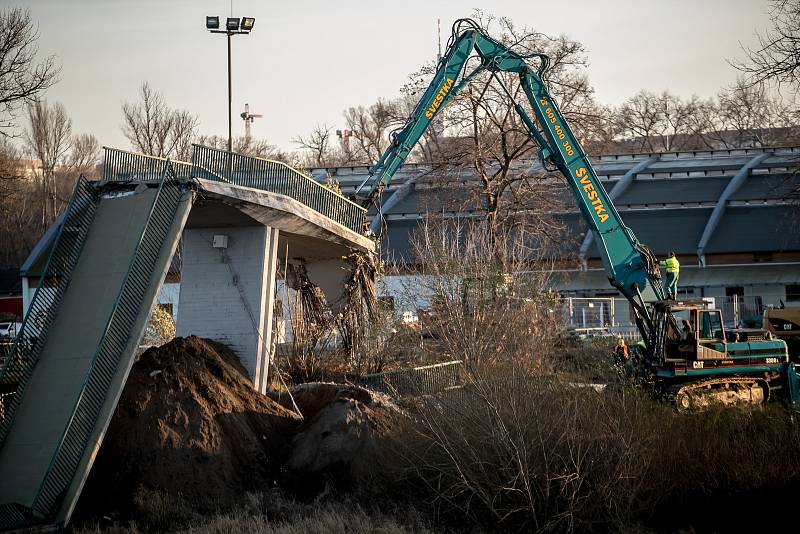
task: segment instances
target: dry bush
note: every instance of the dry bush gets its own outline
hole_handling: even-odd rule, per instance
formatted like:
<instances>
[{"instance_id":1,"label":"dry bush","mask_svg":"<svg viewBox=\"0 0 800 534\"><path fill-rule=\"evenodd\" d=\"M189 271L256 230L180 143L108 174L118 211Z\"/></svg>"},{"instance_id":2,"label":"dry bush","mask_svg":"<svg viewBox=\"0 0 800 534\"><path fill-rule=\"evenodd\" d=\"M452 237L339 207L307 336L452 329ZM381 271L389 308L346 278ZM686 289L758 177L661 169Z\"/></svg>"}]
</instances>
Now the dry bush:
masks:
<instances>
[{"instance_id":1,"label":"dry bush","mask_svg":"<svg viewBox=\"0 0 800 534\"><path fill-rule=\"evenodd\" d=\"M496 235L485 222L437 221L427 220L412 239L412 249L421 271L407 291L426 296L432 304L424 318L437 342L428 346L438 354L450 359L461 359L469 367L512 361L523 368L549 370L552 365L549 357L557 341L561 318L556 307L558 296L549 289L549 276L540 249L530 247L531 237L521 228L506 235Z\"/></svg>"},{"instance_id":2,"label":"dry bush","mask_svg":"<svg viewBox=\"0 0 800 534\"><path fill-rule=\"evenodd\" d=\"M556 365L559 372L566 376L570 376L580 381L587 381L595 383L613 383L619 380L617 369L613 355L613 350L616 345L616 337L600 337L581 339L575 336L560 336L555 349L558 355Z\"/></svg>"},{"instance_id":3,"label":"dry bush","mask_svg":"<svg viewBox=\"0 0 800 534\"><path fill-rule=\"evenodd\" d=\"M371 494L382 493L390 499L410 498L420 510L424 507L444 524L456 526L476 523L489 530L537 531L615 531L645 528L675 530L692 528L706 521L714 527L736 530L738 520L758 525L766 508L789 502L800 484L800 428L792 416L775 404L761 409L719 409L684 415L634 389L610 388L602 392L508 366L483 368L468 386L409 408L410 418L398 421L383 442L382 453L369 489ZM730 502L750 503L736 515L731 515Z\"/></svg>"},{"instance_id":4,"label":"dry bush","mask_svg":"<svg viewBox=\"0 0 800 534\"><path fill-rule=\"evenodd\" d=\"M606 396L586 388L571 387L546 377L532 375L510 367L483 369L470 385L445 397L418 406L412 419L398 425L397 430L387 437L385 463L377 470L390 473L393 481L400 482L402 488L418 488L438 514L450 520L460 516L489 528L531 531L589 531L594 524L621 525L650 505L640 490L652 463L652 450L657 446L656 435L644 430L655 428L657 421L647 399L637 394Z\"/></svg>"},{"instance_id":5,"label":"dry bush","mask_svg":"<svg viewBox=\"0 0 800 534\"><path fill-rule=\"evenodd\" d=\"M284 269L283 277L291 293L287 289L289 318L292 333L290 342L279 362L279 369L292 382L296 383L328 379L326 371L332 371L325 363L331 352L331 347L335 344L334 319L323 292L319 287L312 283L303 264L287 264Z\"/></svg>"},{"instance_id":6,"label":"dry bush","mask_svg":"<svg viewBox=\"0 0 800 534\"><path fill-rule=\"evenodd\" d=\"M289 297L289 318L292 329L292 339L282 363L282 369L294 383L301 382L325 380L381 371L388 360L387 340L395 329L395 318L378 308L375 293L375 279L377 266L371 256L356 252L344 258L349 264L350 276L345 282L342 307L337 315L333 313L321 289L310 280L304 266L287 264L285 279L292 290Z\"/></svg>"}]
</instances>

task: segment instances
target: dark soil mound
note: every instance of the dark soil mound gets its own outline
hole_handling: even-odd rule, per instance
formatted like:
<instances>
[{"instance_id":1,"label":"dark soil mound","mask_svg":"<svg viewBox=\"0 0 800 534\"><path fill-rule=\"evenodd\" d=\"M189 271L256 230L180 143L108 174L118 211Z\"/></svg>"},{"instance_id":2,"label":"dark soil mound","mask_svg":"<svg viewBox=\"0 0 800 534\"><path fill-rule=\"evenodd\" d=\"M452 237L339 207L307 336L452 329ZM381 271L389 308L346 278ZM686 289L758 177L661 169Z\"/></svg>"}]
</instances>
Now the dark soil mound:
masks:
<instances>
[{"instance_id":1,"label":"dark soil mound","mask_svg":"<svg viewBox=\"0 0 800 534\"><path fill-rule=\"evenodd\" d=\"M123 511L131 507L131 498L137 487L162 490L169 494L178 495L202 509L225 508L235 503L248 490L262 490L271 486L298 422L295 414L254 390L236 355L222 345L192 336L187 338L178 338L159 348L151 348L135 363L79 505L79 513L94 514L112 509Z\"/></svg>"},{"instance_id":2,"label":"dark soil mound","mask_svg":"<svg viewBox=\"0 0 800 534\"><path fill-rule=\"evenodd\" d=\"M392 418L401 412L388 396L349 384L319 383L305 383L291 389L293 398L305 419L295 435L286 462L286 475L282 481L284 486L299 496L312 497L329 485L345 490L354 489L358 481L367 474L373 464L377 450L376 438L391 426ZM287 407L291 406L291 399L284 393L276 399Z\"/></svg>"}]
</instances>

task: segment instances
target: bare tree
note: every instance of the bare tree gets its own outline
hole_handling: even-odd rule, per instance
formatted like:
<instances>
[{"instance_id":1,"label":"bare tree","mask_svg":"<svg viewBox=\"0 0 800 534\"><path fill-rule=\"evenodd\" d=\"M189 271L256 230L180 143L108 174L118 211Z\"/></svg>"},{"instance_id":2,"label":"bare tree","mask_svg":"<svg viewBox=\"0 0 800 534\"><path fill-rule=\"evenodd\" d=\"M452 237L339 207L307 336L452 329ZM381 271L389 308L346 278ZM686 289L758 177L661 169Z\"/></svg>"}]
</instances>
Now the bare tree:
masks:
<instances>
[{"instance_id":1,"label":"bare tree","mask_svg":"<svg viewBox=\"0 0 800 534\"><path fill-rule=\"evenodd\" d=\"M800 138L794 115L791 108L778 98L772 95L764 83L752 84L740 78L735 84L722 90L718 95L718 105L719 129L725 134L717 136L722 145L733 148L753 146L772 146L796 143Z\"/></svg>"},{"instance_id":2,"label":"bare tree","mask_svg":"<svg viewBox=\"0 0 800 534\"><path fill-rule=\"evenodd\" d=\"M779 89L786 88L790 91L792 99L796 101L800 88L800 0L772 0L770 15L772 28L765 33L758 34L758 47L745 49L746 60L731 63L747 76L746 81L752 86L757 87L764 83L776 83ZM795 178L800 169L796 167L793 173L787 177L787 182L792 185L786 197L794 202L797 208L793 216L796 220L800 218L800 187L796 186ZM792 132L792 139L796 138Z\"/></svg>"},{"instance_id":3,"label":"bare tree","mask_svg":"<svg viewBox=\"0 0 800 534\"><path fill-rule=\"evenodd\" d=\"M710 124L708 116L703 115L707 120L697 120L701 110L713 110L713 103L702 100L695 96L688 100L684 100L667 92L656 94L646 91L640 91L621 105L615 114L618 130L623 139L635 150L654 152L663 152L699 148L703 148L704 142L702 138Z\"/></svg>"},{"instance_id":4,"label":"bare tree","mask_svg":"<svg viewBox=\"0 0 800 534\"><path fill-rule=\"evenodd\" d=\"M137 151L150 155L185 160L191 159L191 146L198 123L197 117L188 111L171 108L165 102L162 94L152 89L145 81L140 88L140 101L136 103L124 103L122 107L124 123L122 127L123 133Z\"/></svg>"},{"instance_id":5,"label":"bare tree","mask_svg":"<svg viewBox=\"0 0 800 534\"><path fill-rule=\"evenodd\" d=\"M330 134L332 127L318 124L307 137L299 136L293 139L293 142L301 146L308 153L307 164L318 167L338 165L338 162L331 145Z\"/></svg>"},{"instance_id":6,"label":"bare tree","mask_svg":"<svg viewBox=\"0 0 800 534\"><path fill-rule=\"evenodd\" d=\"M348 131L348 136L341 138L339 143L333 142L331 134L333 127L326 125L317 125L309 135L294 138L293 142L301 146L306 155L305 162L306 166L326 167L344 165L370 165L376 161L388 146L390 132L403 124L409 111L403 106L402 100L381 99L369 106L355 106L344 111L344 118Z\"/></svg>"},{"instance_id":7,"label":"bare tree","mask_svg":"<svg viewBox=\"0 0 800 534\"><path fill-rule=\"evenodd\" d=\"M54 56L49 56L36 63L38 51L36 44L39 36L38 30L32 20L29 11L17 8L0 10L0 135L7 137L12 136L17 125L16 118L19 111L23 106L41 97L44 91L57 81L60 68L56 63Z\"/></svg>"},{"instance_id":8,"label":"bare tree","mask_svg":"<svg viewBox=\"0 0 800 534\"><path fill-rule=\"evenodd\" d=\"M294 155L284 151L274 145L270 144L267 140L251 138L240 136L232 139L232 147L234 152L247 156L256 157L274 160L292 164L296 163L296 159ZM228 143L227 136L210 135L212 136L201 135L194 141L198 144L221 150L227 151Z\"/></svg>"},{"instance_id":9,"label":"bare tree","mask_svg":"<svg viewBox=\"0 0 800 534\"><path fill-rule=\"evenodd\" d=\"M40 161L41 213L41 222L45 227L54 220L59 210L59 198L56 180L56 167L64 163L71 146L72 132L71 133L72 122L62 104L56 103L51 106L45 101L37 101L28 107L29 126L25 133L25 138L29 151Z\"/></svg>"},{"instance_id":10,"label":"bare tree","mask_svg":"<svg viewBox=\"0 0 800 534\"><path fill-rule=\"evenodd\" d=\"M743 49L746 55L746 60L731 62L735 67L747 75L748 84L755 85L765 82L776 82L780 85L789 87L795 94L800 86L800 0L772 0L770 12L771 30L758 34L758 46Z\"/></svg>"},{"instance_id":11,"label":"bare tree","mask_svg":"<svg viewBox=\"0 0 800 534\"><path fill-rule=\"evenodd\" d=\"M95 173L99 161L100 145L96 137L91 134L75 134L72 139L72 149L69 155L67 166L74 173L78 174L91 175Z\"/></svg>"},{"instance_id":12,"label":"bare tree","mask_svg":"<svg viewBox=\"0 0 800 534\"><path fill-rule=\"evenodd\" d=\"M361 106L352 107L345 111L344 116L348 128L356 133L354 146L350 158L355 162L363 164L372 164L379 158L389 144L389 133L394 129L402 126L405 121L406 115L401 112L399 102L380 98L377 102L368 107Z\"/></svg>"},{"instance_id":13,"label":"bare tree","mask_svg":"<svg viewBox=\"0 0 800 534\"><path fill-rule=\"evenodd\" d=\"M0 137L0 201L4 201L10 197L14 191L14 187L18 181L22 179L24 175L24 171L17 148L13 145L4 137ZM0 209L5 207L0 203Z\"/></svg>"}]
</instances>

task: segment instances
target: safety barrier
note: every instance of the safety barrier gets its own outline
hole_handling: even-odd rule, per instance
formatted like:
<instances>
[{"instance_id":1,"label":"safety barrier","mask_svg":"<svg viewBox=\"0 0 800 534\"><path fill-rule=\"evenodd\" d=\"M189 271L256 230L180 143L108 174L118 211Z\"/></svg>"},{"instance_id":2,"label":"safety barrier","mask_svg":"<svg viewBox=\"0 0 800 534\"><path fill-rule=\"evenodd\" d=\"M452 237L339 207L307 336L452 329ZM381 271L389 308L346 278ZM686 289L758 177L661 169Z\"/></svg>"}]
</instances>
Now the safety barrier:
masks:
<instances>
[{"instance_id":1,"label":"safety barrier","mask_svg":"<svg viewBox=\"0 0 800 534\"><path fill-rule=\"evenodd\" d=\"M365 375L359 381L359 385L372 390L394 395L422 395L438 393L463 384L462 362L457 360L438 364Z\"/></svg>"},{"instance_id":2,"label":"safety barrier","mask_svg":"<svg viewBox=\"0 0 800 534\"><path fill-rule=\"evenodd\" d=\"M103 147L104 152L103 165L103 182L126 182L130 181L151 182L160 182L163 178L162 174L167 162L166 158L151 156L107 147ZM182 179L190 179L192 174L192 163L170 160L175 176Z\"/></svg>"},{"instance_id":3,"label":"safety barrier","mask_svg":"<svg viewBox=\"0 0 800 534\"><path fill-rule=\"evenodd\" d=\"M60 497L69 488L93 432L112 380L118 370L121 357L131 338L133 328L152 277L158 259L182 197L183 187L169 161L162 161L161 181L129 267L91 364L88 374L72 412L72 416L63 434L33 505L34 512L46 517L54 513Z\"/></svg>"},{"instance_id":4,"label":"safety barrier","mask_svg":"<svg viewBox=\"0 0 800 534\"><path fill-rule=\"evenodd\" d=\"M287 196L302 203L337 223L361 234L366 217L366 210L337 193L285 164L265 159L241 155L194 144L193 160L193 177L227 182L237 185L263 190Z\"/></svg>"},{"instance_id":5,"label":"safety barrier","mask_svg":"<svg viewBox=\"0 0 800 534\"><path fill-rule=\"evenodd\" d=\"M10 354L0 372L0 390L16 392L10 399L6 398L4 404L4 417L0 426L0 445L5 440L24 391L43 350L48 332L58 313L59 308L68 287L73 270L78 261L97 207L97 199L89 182L82 175L76 184L66 210L64 220L58 232L38 285Z\"/></svg>"}]
</instances>

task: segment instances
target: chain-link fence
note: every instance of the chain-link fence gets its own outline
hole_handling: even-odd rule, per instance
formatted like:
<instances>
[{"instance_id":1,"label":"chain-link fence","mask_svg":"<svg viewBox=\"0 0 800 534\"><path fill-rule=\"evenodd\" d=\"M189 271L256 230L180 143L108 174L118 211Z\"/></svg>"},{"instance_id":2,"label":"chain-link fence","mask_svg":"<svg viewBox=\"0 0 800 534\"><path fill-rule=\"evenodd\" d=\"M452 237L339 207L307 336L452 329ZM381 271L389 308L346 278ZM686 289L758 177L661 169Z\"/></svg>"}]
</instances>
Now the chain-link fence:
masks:
<instances>
[{"instance_id":1,"label":"chain-link fence","mask_svg":"<svg viewBox=\"0 0 800 534\"><path fill-rule=\"evenodd\" d=\"M462 385L464 380L464 374L462 362L458 360L438 364L365 375L358 381L359 385L372 390L399 396L434 394Z\"/></svg>"},{"instance_id":2,"label":"chain-link fence","mask_svg":"<svg viewBox=\"0 0 800 534\"><path fill-rule=\"evenodd\" d=\"M727 326L738 328L760 328L762 325L762 320L764 309L763 300L761 296L748 296L732 295L734 296L718 297L715 299L717 308L721 309L724 320Z\"/></svg>"}]
</instances>

